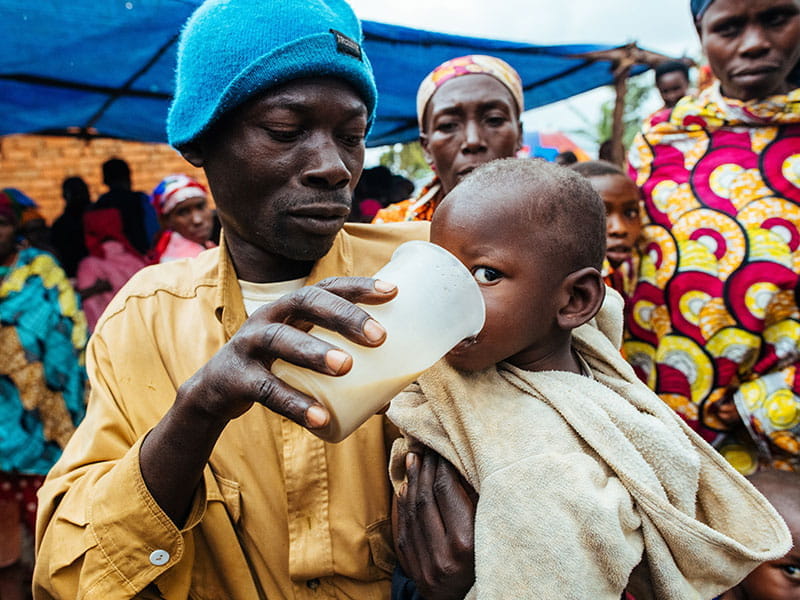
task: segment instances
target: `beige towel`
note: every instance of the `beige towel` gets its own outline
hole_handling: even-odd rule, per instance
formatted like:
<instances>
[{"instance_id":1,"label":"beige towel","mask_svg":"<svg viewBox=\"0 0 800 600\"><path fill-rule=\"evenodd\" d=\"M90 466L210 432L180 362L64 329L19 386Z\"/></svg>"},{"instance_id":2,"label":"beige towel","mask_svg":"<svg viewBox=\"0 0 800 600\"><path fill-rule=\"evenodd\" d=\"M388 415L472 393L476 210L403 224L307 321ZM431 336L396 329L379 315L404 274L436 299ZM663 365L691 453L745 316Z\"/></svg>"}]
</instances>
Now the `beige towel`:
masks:
<instances>
[{"instance_id":1,"label":"beige towel","mask_svg":"<svg viewBox=\"0 0 800 600\"><path fill-rule=\"evenodd\" d=\"M476 582L468 598L602 599L617 600L626 587L638 599L709 599L733 586L761 562L784 555L792 544L786 525L764 498L639 380L608 339L596 327L583 326L574 332L574 346L588 364L595 379L564 372L526 372L504 363L495 369L469 374L458 373L441 361L393 401L388 416L404 431L449 459L479 492L475 539ZM396 487L404 480L405 439L394 446L391 474ZM607 332L614 319L604 314L597 324Z\"/></svg>"}]
</instances>

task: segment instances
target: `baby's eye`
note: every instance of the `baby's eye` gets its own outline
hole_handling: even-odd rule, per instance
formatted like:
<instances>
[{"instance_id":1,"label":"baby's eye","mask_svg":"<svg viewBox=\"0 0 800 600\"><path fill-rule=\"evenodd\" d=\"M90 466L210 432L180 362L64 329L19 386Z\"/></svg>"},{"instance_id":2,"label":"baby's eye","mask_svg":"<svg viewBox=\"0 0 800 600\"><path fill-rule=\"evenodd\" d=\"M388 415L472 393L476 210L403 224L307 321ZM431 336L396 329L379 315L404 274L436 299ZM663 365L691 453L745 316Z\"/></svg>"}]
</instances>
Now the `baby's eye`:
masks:
<instances>
[{"instance_id":1,"label":"baby's eye","mask_svg":"<svg viewBox=\"0 0 800 600\"><path fill-rule=\"evenodd\" d=\"M783 572L791 579L800 581L800 566L794 565L784 565L780 567Z\"/></svg>"},{"instance_id":2,"label":"baby's eye","mask_svg":"<svg viewBox=\"0 0 800 600\"><path fill-rule=\"evenodd\" d=\"M501 278L503 275L499 270L489 267L481 266L475 268L473 271L473 277L480 283L491 283Z\"/></svg>"}]
</instances>

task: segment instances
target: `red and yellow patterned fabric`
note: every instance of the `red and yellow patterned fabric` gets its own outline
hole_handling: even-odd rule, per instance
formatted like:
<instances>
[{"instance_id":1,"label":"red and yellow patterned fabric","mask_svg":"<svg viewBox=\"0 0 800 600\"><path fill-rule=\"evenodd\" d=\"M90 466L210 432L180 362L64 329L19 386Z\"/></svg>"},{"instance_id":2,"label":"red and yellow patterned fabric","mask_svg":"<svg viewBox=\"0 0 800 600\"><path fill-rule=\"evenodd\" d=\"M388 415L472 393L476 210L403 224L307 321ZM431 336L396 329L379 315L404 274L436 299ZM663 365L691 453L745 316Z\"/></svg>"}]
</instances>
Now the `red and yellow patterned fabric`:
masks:
<instances>
[{"instance_id":1,"label":"red and yellow patterned fabric","mask_svg":"<svg viewBox=\"0 0 800 600\"><path fill-rule=\"evenodd\" d=\"M436 176L429 184L425 186L417 196L403 201L392 204L378 211L371 223L375 224L414 221L430 221L436 209L444 196L438 179Z\"/></svg>"},{"instance_id":2,"label":"red and yellow patterned fabric","mask_svg":"<svg viewBox=\"0 0 800 600\"><path fill-rule=\"evenodd\" d=\"M674 409L709 440L719 442L727 428L717 416L721 403L733 400L758 449L758 456L739 443L723 442L732 462L743 471L754 470L758 460L784 468L800 468L800 311L797 298L800 268L800 89L750 104L722 97L716 83L695 98L684 97L673 110L657 113L635 141L629 160L643 194L646 214L639 279L632 296L624 353L651 387Z\"/></svg>"}]
</instances>

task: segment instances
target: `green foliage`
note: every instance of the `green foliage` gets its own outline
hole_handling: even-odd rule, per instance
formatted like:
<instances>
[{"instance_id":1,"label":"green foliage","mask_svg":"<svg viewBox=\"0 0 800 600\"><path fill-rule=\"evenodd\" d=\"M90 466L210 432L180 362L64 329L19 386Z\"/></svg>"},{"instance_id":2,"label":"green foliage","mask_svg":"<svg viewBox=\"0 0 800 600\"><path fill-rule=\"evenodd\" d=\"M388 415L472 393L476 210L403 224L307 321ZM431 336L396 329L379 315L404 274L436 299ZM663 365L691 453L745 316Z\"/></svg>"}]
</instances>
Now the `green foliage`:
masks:
<instances>
[{"instance_id":1,"label":"green foliage","mask_svg":"<svg viewBox=\"0 0 800 600\"><path fill-rule=\"evenodd\" d=\"M625 148L629 148L635 135L640 130L643 119L648 115L643 114L642 106L653 91L652 76L651 71L640 75L632 77L627 80L627 89L624 102L623 121L623 144ZM600 118L598 122L592 123L580 111L575 111L584 121L588 127L575 131L593 140L599 145L611 138L613 125L613 114L615 102L614 96L600 105ZM613 86L609 86L613 95L614 91Z\"/></svg>"},{"instance_id":2,"label":"green foliage","mask_svg":"<svg viewBox=\"0 0 800 600\"><path fill-rule=\"evenodd\" d=\"M425 158L421 146L418 141L405 144L396 144L387 148L387 150L379 157L379 164L387 167L395 174L401 175L413 181L418 181L422 179L430 178L431 170Z\"/></svg>"}]
</instances>

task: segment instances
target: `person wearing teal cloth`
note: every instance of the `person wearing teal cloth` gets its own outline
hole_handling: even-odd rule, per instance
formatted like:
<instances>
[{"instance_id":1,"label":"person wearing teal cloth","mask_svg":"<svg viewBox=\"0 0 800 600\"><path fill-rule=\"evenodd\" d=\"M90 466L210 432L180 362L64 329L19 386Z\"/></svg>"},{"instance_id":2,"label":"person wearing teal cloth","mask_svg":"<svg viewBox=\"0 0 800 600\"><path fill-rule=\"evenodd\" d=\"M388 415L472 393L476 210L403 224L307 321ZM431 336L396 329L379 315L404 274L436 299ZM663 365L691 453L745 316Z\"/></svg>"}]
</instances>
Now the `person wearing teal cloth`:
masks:
<instances>
[{"instance_id":1,"label":"person wearing teal cloth","mask_svg":"<svg viewBox=\"0 0 800 600\"><path fill-rule=\"evenodd\" d=\"M65 274L52 255L34 247L18 248L16 228L20 214L27 208L16 201L17 196L4 190L0 194L0 532L0 597L14 597L29 585L31 556L25 556L23 540L26 532L32 539L36 506L35 492L41 485L46 474L60 456L63 448L84 414L84 396L86 377L83 365L83 353L87 338L86 323L76 295Z\"/></svg>"}]
</instances>

